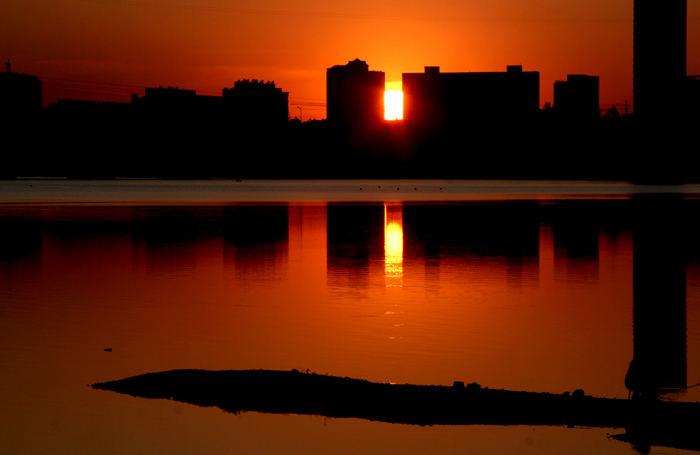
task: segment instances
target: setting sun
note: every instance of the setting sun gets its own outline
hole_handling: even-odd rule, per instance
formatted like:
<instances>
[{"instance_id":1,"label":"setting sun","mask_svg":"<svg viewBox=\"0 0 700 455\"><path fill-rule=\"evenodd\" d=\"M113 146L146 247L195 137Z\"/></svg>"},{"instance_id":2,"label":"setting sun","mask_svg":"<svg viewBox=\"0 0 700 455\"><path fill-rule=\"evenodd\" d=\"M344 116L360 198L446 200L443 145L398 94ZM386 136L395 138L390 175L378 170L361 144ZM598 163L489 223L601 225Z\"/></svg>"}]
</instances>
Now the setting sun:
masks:
<instances>
[{"instance_id":1,"label":"setting sun","mask_svg":"<svg viewBox=\"0 0 700 455\"><path fill-rule=\"evenodd\" d=\"M385 120L399 120L403 119L403 95L402 91L398 90L387 90L384 95L385 113Z\"/></svg>"}]
</instances>

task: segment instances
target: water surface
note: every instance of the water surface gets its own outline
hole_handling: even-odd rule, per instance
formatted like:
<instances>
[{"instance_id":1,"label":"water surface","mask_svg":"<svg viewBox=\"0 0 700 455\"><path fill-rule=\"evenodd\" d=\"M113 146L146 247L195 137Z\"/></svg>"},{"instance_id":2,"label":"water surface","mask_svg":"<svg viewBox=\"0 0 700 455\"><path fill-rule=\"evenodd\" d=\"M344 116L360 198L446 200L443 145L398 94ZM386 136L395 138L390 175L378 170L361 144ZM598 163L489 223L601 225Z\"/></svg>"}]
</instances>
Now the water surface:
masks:
<instances>
[{"instance_id":1,"label":"water surface","mask_svg":"<svg viewBox=\"0 0 700 455\"><path fill-rule=\"evenodd\" d=\"M0 444L14 453L464 453L635 453L632 446L607 439L608 430L531 427L417 427L305 416L235 415L173 402L137 399L87 388L91 384L148 372L182 368L225 369L293 369L386 382L448 385L457 380L494 388L559 393L580 388L594 396L627 398L624 376L633 356L646 358L656 366L666 400L699 401L698 388L684 389L700 381L700 294L695 189L691 187L640 187L628 184L401 181L287 182L181 182L147 181L86 182L29 180L0 183L0 346L2 402Z\"/></svg>"}]
</instances>

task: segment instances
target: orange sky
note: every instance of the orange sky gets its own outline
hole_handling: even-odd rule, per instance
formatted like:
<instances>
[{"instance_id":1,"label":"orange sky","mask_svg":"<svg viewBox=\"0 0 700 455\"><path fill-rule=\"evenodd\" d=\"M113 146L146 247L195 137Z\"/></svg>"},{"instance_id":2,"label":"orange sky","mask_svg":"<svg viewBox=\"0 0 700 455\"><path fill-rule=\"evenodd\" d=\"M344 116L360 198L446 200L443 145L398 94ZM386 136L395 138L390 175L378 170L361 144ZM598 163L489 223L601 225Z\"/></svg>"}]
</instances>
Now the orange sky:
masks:
<instances>
[{"instance_id":1,"label":"orange sky","mask_svg":"<svg viewBox=\"0 0 700 455\"><path fill-rule=\"evenodd\" d=\"M44 81L44 104L63 98L128 101L130 94L147 86L176 86L215 96L241 78L272 80L290 94L290 102L325 102L325 69L358 58L367 61L371 69L385 71L387 82L400 81L402 72L422 72L424 66L440 66L444 72L479 71L505 71L506 65L522 65L524 70L541 72L541 104L552 101L552 83L578 73L600 76L600 106L632 100L632 0L494 0L487 2L472 0L350 0L334 3L321 0L4 0L0 4L0 60L11 60L14 71L37 75ZM688 1L688 74L700 74L700 1ZM323 117L326 111L304 106L304 117ZM290 112L293 116L297 108L290 105Z\"/></svg>"}]
</instances>

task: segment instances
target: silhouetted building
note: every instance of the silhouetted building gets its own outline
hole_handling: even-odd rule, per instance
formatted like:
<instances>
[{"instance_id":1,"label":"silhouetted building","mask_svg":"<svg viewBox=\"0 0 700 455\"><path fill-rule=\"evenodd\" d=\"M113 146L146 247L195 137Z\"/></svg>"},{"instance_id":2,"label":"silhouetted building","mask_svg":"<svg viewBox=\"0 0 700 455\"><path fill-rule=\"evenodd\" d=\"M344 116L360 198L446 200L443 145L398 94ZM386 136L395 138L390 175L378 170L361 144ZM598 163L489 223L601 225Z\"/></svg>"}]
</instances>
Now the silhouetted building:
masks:
<instances>
[{"instance_id":1,"label":"silhouetted building","mask_svg":"<svg viewBox=\"0 0 700 455\"><path fill-rule=\"evenodd\" d=\"M57 109L61 115L69 115L73 116L78 115L87 115L94 116L96 112L96 102L88 100L58 99L57 103L53 104L53 103L48 107L52 110Z\"/></svg>"},{"instance_id":2,"label":"silhouetted building","mask_svg":"<svg viewBox=\"0 0 700 455\"><path fill-rule=\"evenodd\" d=\"M170 119L200 121L204 118L241 123L264 125L285 123L288 119L288 93L276 87L274 83L255 80L238 80L232 89L224 88L221 96L197 95L195 90L187 90L171 87L145 88L145 96L140 97L136 94L132 94L132 104L142 113L153 114Z\"/></svg>"},{"instance_id":3,"label":"silhouetted building","mask_svg":"<svg viewBox=\"0 0 700 455\"><path fill-rule=\"evenodd\" d=\"M221 97L196 95L196 90L188 90L170 87L165 88L159 87L157 88L145 88L145 97L140 97L136 94L132 94L132 105L142 112L172 118L211 116L220 114L223 106L223 98Z\"/></svg>"},{"instance_id":4,"label":"silhouetted building","mask_svg":"<svg viewBox=\"0 0 700 455\"><path fill-rule=\"evenodd\" d=\"M672 114L682 103L682 88L686 74L687 0L670 0L662 2L650 0L634 0L634 8L633 107L635 115L647 117Z\"/></svg>"},{"instance_id":5,"label":"silhouetted building","mask_svg":"<svg viewBox=\"0 0 700 455\"><path fill-rule=\"evenodd\" d=\"M11 72L11 64L8 62L4 64L8 67L5 73L0 73L0 114L8 116L12 116L32 114L40 112L42 108L42 85L37 77L29 75Z\"/></svg>"},{"instance_id":6,"label":"silhouetted building","mask_svg":"<svg viewBox=\"0 0 700 455\"><path fill-rule=\"evenodd\" d=\"M85 100L63 99L58 99L56 103L49 103L49 110L56 112L63 117L67 116L72 117L78 116L87 117L96 121L113 120L119 118L126 120L132 112L130 103L109 102Z\"/></svg>"},{"instance_id":7,"label":"silhouetted building","mask_svg":"<svg viewBox=\"0 0 700 455\"><path fill-rule=\"evenodd\" d=\"M685 111L686 115L693 117L700 117L700 75L686 76L685 92L686 96L685 97L686 102Z\"/></svg>"},{"instance_id":8,"label":"silhouetted building","mask_svg":"<svg viewBox=\"0 0 700 455\"><path fill-rule=\"evenodd\" d=\"M356 59L345 65L337 65L327 69L327 117L328 121L338 125L346 125L352 127L368 127L381 124L384 119L385 72L370 71L367 62Z\"/></svg>"},{"instance_id":9,"label":"silhouetted building","mask_svg":"<svg viewBox=\"0 0 700 455\"><path fill-rule=\"evenodd\" d=\"M599 103L599 76L577 75L567 75L567 81L556 81L554 84L554 103L553 108L558 115L569 117L574 117L578 119L585 118L597 118L600 116Z\"/></svg>"},{"instance_id":10,"label":"silhouetted building","mask_svg":"<svg viewBox=\"0 0 700 455\"><path fill-rule=\"evenodd\" d=\"M414 127L435 128L445 125L477 120L489 120L510 118L521 119L535 116L539 110L539 71L523 72L521 66L508 66L506 72L441 73L439 67L425 67L425 73L403 73L402 88L404 95L404 121Z\"/></svg>"},{"instance_id":11,"label":"silhouetted building","mask_svg":"<svg viewBox=\"0 0 700 455\"><path fill-rule=\"evenodd\" d=\"M274 82L243 79L235 82L234 87L230 89L224 87L223 94L224 102L227 108L232 110L232 115L236 121L247 123L279 124L287 122L289 118L288 98L290 94L276 87Z\"/></svg>"}]
</instances>

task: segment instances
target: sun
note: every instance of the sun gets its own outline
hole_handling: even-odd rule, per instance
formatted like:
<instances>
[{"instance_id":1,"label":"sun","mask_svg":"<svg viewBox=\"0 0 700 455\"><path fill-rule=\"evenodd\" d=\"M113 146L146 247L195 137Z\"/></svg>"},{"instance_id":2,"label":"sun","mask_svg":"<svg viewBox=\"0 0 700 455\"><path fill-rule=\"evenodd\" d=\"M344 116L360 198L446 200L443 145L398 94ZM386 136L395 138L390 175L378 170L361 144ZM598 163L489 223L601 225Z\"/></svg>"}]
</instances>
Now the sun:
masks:
<instances>
[{"instance_id":1,"label":"sun","mask_svg":"<svg viewBox=\"0 0 700 455\"><path fill-rule=\"evenodd\" d=\"M403 120L403 95L402 91L398 90L386 90L384 96L385 116L385 120Z\"/></svg>"}]
</instances>

